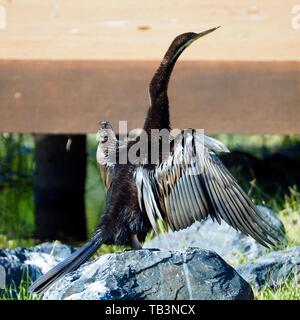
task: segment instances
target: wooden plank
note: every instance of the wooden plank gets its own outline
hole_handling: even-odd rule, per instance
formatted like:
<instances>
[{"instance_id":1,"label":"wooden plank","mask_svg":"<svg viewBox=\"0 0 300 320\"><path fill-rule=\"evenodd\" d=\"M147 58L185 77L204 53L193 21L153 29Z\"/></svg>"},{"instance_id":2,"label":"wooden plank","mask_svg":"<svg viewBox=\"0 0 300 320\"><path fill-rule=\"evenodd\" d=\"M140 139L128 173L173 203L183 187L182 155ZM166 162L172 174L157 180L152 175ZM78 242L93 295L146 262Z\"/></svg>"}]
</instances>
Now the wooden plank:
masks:
<instances>
[{"instance_id":1,"label":"wooden plank","mask_svg":"<svg viewBox=\"0 0 300 320\"><path fill-rule=\"evenodd\" d=\"M299 37L300 31L292 28L292 8L295 4L294 0L278 1L261 1L257 5L251 0L205 0L201 1L185 0L148 1L118 0L104 1L94 0L80 1L28 0L8 1L0 0L0 5L5 8L7 25L5 30L0 29L0 131L23 132L54 132L69 133L92 132L97 129L97 120L105 118L113 121L129 119L131 128L141 126L147 106L147 85L158 62L168 45L177 34L187 31L200 31L215 25L223 25L218 31L196 43L185 52L175 71L170 90L173 125L183 127L202 127L210 131L231 132L266 132L299 133L299 63L299 58L300 46Z\"/></svg>"},{"instance_id":2,"label":"wooden plank","mask_svg":"<svg viewBox=\"0 0 300 320\"><path fill-rule=\"evenodd\" d=\"M0 61L0 132L31 132L76 133L95 132L98 127L98 120L103 119L112 121L115 128L118 120L128 120L130 129L142 126L148 102L147 85L159 61L121 61L117 63L113 61ZM186 61L180 61L176 67L170 85L171 114L173 127L188 128L186 127L203 128L210 132L271 133L300 133L300 62Z\"/></svg>"},{"instance_id":3,"label":"wooden plank","mask_svg":"<svg viewBox=\"0 0 300 320\"><path fill-rule=\"evenodd\" d=\"M59 1L55 0L28 0L8 1L0 0L0 4L5 7L7 18L7 28L0 31L0 59L50 59L73 60L79 59L118 60L156 60L160 59L166 48L175 36L186 31L200 31L219 25L223 26L218 31L196 43L184 54L183 59L192 60L299 60L300 44L299 38L300 31L292 28L292 9L298 2L294 0L267 0L256 2L252 0L203 0L199 1L191 0L154 0L150 1L118 0L103 1L97 0L88 0L84 1L74 0Z\"/></svg>"}]
</instances>

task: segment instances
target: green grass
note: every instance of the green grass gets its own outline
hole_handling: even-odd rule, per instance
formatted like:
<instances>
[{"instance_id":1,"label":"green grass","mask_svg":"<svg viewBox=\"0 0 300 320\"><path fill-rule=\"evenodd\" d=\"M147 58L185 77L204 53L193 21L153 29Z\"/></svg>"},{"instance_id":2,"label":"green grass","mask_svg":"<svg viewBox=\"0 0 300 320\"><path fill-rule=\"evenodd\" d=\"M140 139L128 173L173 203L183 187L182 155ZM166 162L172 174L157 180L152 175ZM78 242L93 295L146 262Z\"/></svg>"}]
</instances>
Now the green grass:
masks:
<instances>
[{"instance_id":1,"label":"green grass","mask_svg":"<svg viewBox=\"0 0 300 320\"><path fill-rule=\"evenodd\" d=\"M29 239L19 238L14 239L10 238L9 239L6 235L0 234L0 248L7 248L12 249L18 247L28 247L32 246L36 244L36 241L30 238Z\"/></svg>"},{"instance_id":2,"label":"green grass","mask_svg":"<svg viewBox=\"0 0 300 320\"><path fill-rule=\"evenodd\" d=\"M33 174L34 170L33 151L33 140L31 135L0 134L0 234L4 233L11 238L25 238L32 234L34 226L33 201Z\"/></svg>"},{"instance_id":3,"label":"green grass","mask_svg":"<svg viewBox=\"0 0 300 320\"><path fill-rule=\"evenodd\" d=\"M31 281L29 276L27 272L23 277L19 285L17 286L13 283L7 288L3 290L0 290L0 300L41 300L42 297L40 295L32 294L29 292L29 288L31 283Z\"/></svg>"},{"instance_id":4,"label":"green grass","mask_svg":"<svg viewBox=\"0 0 300 320\"><path fill-rule=\"evenodd\" d=\"M288 241L288 245L291 246L300 245L300 193L296 187L292 187L294 188L290 188L290 195L285 195L285 200L283 205L283 209L278 212L278 215L285 227Z\"/></svg>"},{"instance_id":5,"label":"green grass","mask_svg":"<svg viewBox=\"0 0 300 320\"><path fill-rule=\"evenodd\" d=\"M92 234L100 218L101 213L103 212L105 208L106 194L100 177L99 170L94 159L92 158L92 154L94 154L94 148L92 148L92 151L89 151L90 156L88 158L87 174L86 187L86 209L87 229L88 237Z\"/></svg>"},{"instance_id":6,"label":"green grass","mask_svg":"<svg viewBox=\"0 0 300 320\"><path fill-rule=\"evenodd\" d=\"M288 135L266 134L251 135L239 134L214 134L212 136L223 142L229 149L230 151L237 150L249 152L259 157L265 156L275 152L279 150L284 147L289 147L295 144L300 142L300 135Z\"/></svg>"},{"instance_id":7,"label":"green grass","mask_svg":"<svg viewBox=\"0 0 300 320\"><path fill-rule=\"evenodd\" d=\"M295 276L294 278L274 287L267 286L265 287L261 290L254 289L254 293L255 299L260 300L300 300L300 281L299 277Z\"/></svg>"}]
</instances>

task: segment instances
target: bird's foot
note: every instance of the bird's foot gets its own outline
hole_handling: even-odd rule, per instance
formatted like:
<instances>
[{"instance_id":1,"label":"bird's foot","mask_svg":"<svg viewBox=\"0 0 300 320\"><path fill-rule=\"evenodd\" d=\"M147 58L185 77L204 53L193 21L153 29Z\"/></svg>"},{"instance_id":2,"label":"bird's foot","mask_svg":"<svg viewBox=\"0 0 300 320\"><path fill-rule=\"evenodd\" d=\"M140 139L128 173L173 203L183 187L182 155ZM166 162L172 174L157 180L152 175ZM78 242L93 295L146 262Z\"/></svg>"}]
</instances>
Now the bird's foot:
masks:
<instances>
[{"instance_id":1,"label":"bird's foot","mask_svg":"<svg viewBox=\"0 0 300 320\"><path fill-rule=\"evenodd\" d=\"M131 245L134 250L138 250L142 249L142 246L138 239L137 234L131 234Z\"/></svg>"}]
</instances>

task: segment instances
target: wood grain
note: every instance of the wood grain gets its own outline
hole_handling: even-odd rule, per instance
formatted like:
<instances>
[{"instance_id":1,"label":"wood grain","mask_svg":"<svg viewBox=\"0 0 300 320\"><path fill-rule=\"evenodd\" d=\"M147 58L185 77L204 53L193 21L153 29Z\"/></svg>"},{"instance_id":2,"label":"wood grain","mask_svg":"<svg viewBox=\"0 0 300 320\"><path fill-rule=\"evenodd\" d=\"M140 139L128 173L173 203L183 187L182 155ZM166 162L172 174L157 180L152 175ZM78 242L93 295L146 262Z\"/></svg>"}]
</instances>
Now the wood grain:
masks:
<instances>
[{"instance_id":1,"label":"wood grain","mask_svg":"<svg viewBox=\"0 0 300 320\"><path fill-rule=\"evenodd\" d=\"M174 0L158 1L112 0L108 1L92 0L81 1L75 0L56 1L52 0L0 0L6 11L7 28L0 31L0 131L21 132L83 133L96 131L98 119L119 120L129 120L130 128L142 126L147 104L147 85L165 50L176 35L188 31L201 31L214 26L221 25L220 29L192 45L182 56L177 66L170 86L173 126L203 128L211 132L278 133L299 133L299 91L300 86L299 73L300 31L292 28L292 8L295 4L294 0L266 0L255 3L251 0Z\"/></svg>"},{"instance_id":2,"label":"wood grain","mask_svg":"<svg viewBox=\"0 0 300 320\"><path fill-rule=\"evenodd\" d=\"M176 35L189 31L199 32L219 25L223 26L219 30L196 43L183 54L183 60L299 60L300 44L300 30L292 29L292 7L298 3L294 0L264 0L257 2L250 0L163 0L140 1L132 0L87 0L83 1L73 0L60 1L56 0L11 0L7 1L1 0L0 4L5 6L7 14L7 30L0 30L0 59L52 59L71 60L78 59L89 60L93 59L106 60L156 60L161 58L168 45Z\"/></svg>"},{"instance_id":3,"label":"wood grain","mask_svg":"<svg viewBox=\"0 0 300 320\"><path fill-rule=\"evenodd\" d=\"M112 61L0 61L0 131L5 132L76 133L95 132L98 127L98 121L104 119L112 121L115 128L118 120L129 120L129 129L142 127L148 104L147 85L159 61L120 61L116 63ZM170 85L171 118L173 127L185 128L189 127L202 128L209 132L270 133L300 133L300 62L252 62L230 61L180 61L176 67Z\"/></svg>"}]
</instances>

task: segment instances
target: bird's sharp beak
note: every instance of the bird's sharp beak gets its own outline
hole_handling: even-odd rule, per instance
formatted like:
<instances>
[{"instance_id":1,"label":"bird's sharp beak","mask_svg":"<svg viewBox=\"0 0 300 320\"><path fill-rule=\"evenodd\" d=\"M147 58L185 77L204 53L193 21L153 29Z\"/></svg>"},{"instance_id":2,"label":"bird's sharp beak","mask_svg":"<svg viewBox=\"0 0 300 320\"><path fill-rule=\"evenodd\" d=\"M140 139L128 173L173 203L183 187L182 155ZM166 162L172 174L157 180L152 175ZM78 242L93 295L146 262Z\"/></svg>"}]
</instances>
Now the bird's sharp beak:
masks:
<instances>
[{"instance_id":1,"label":"bird's sharp beak","mask_svg":"<svg viewBox=\"0 0 300 320\"><path fill-rule=\"evenodd\" d=\"M196 40L216 30L221 27L219 26L217 27L215 27L210 29L197 34L195 36L193 40Z\"/></svg>"}]
</instances>

